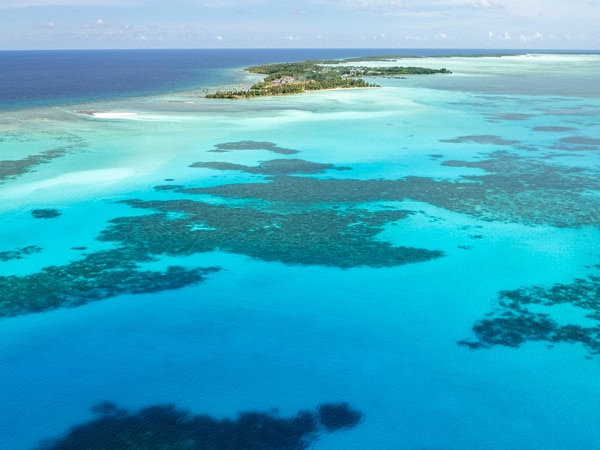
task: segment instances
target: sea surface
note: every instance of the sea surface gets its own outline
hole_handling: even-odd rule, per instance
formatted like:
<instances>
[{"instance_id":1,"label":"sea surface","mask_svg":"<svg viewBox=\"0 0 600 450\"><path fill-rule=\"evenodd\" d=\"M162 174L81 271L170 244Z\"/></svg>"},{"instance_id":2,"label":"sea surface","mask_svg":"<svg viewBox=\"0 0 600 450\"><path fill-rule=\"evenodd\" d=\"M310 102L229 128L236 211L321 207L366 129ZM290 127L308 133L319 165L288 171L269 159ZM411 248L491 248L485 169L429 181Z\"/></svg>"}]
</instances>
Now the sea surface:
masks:
<instances>
[{"instance_id":1,"label":"sea surface","mask_svg":"<svg viewBox=\"0 0 600 450\"><path fill-rule=\"evenodd\" d=\"M149 438L201 416L221 425L236 423L235 434L261 428L283 437L299 410L322 422L296 442L272 448L329 450L600 449L600 84L600 54L542 52L314 49L310 50L209 50L0 52L0 409L0 449L73 448L88 438L104 449L101 423L136 419L150 426ZM205 99L205 92L248 86L260 77L242 71L248 64L379 55L404 55L359 63L447 68L451 74L372 79L380 88L320 91L297 95L234 100ZM323 404L353 411L358 420L327 427ZM180 430L182 438L169 448L192 448L193 439ZM227 448L262 448L241 440Z\"/></svg>"}]
</instances>

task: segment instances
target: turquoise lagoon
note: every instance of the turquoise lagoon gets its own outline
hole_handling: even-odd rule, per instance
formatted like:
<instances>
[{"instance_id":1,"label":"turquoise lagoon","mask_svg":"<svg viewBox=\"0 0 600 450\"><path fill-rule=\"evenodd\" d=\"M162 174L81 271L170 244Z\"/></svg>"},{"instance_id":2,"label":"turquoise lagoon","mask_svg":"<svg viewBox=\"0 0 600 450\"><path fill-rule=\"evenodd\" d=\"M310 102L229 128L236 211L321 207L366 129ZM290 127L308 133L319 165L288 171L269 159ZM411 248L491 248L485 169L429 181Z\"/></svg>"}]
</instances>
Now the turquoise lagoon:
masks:
<instances>
[{"instance_id":1,"label":"turquoise lagoon","mask_svg":"<svg viewBox=\"0 0 600 450\"><path fill-rule=\"evenodd\" d=\"M232 101L204 99L199 90L91 103L1 111L0 171L1 269L0 376L0 447L8 449L29 449L93 418L90 407L108 399L130 410L168 402L193 412L233 418L241 411L278 409L284 417L325 402L347 402L365 415L356 428L321 436L312 449L533 449L598 448L600 444L600 160L600 92L596 80L600 65L599 55L543 55L494 57L446 57L407 59L399 64L451 69L452 75L377 80L382 88L315 92L300 95ZM226 83L249 84L253 78L231 68Z\"/></svg>"}]
</instances>

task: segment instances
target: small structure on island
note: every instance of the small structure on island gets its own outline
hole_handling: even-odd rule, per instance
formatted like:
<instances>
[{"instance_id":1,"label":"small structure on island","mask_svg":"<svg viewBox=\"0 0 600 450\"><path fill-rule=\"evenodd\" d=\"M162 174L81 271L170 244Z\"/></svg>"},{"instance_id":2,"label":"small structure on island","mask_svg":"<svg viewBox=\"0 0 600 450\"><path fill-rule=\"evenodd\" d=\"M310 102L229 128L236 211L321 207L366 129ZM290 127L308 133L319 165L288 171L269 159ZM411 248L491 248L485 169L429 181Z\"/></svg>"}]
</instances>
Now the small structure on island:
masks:
<instances>
[{"instance_id":1,"label":"small structure on island","mask_svg":"<svg viewBox=\"0 0 600 450\"><path fill-rule=\"evenodd\" d=\"M275 79L271 82L274 84L290 84L295 82L295 81L294 77L288 76L283 76L283 77Z\"/></svg>"}]
</instances>

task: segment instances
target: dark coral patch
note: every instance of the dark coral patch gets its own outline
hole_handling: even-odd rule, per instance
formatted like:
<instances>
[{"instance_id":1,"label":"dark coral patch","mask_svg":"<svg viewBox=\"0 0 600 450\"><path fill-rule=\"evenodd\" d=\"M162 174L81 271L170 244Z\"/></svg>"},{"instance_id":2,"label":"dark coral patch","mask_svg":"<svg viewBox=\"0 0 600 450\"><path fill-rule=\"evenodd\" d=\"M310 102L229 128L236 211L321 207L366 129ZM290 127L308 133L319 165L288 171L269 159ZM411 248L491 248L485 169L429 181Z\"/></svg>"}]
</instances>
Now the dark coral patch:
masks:
<instances>
[{"instance_id":1,"label":"dark coral patch","mask_svg":"<svg viewBox=\"0 0 600 450\"><path fill-rule=\"evenodd\" d=\"M572 194L589 189L600 189L600 181L596 179L595 174L587 169L576 167L568 167L546 163L534 158L527 158L504 151L490 153L489 158L477 161L457 161L451 160L443 162L443 166L478 168L483 170L489 174L479 176L465 175L462 179L480 182L497 191L501 190L508 193L524 193L530 191L536 191L538 195L543 195L544 191L549 191L556 196L568 193Z\"/></svg>"},{"instance_id":2,"label":"dark coral patch","mask_svg":"<svg viewBox=\"0 0 600 450\"><path fill-rule=\"evenodd\" d=\"M510 121L521 121L526 120L535 116L531 114L517 113L495 113L488 116L492 119Z\"/></svg>"},{"instance_id":3,"label":"dark coral patch","mask_svg":"<svg viewBox=\"0 0 600 450\"><path fill-rule=\"evenodd\" d=\"M36 253L40 253L42 250L42 248L38 246L27 246L16 250L0 252L0 261L6 261L18 259L22 259L26 256Z\"/></svg>"},{"instance_id":4,"label":"dark coral patch","mask_svg":"<svg viewBox=\"0 0 600 450\"><path fill-rule=\"evenodd\" d=\"M36 136L29 133L21 132L7 132L0 135L0 142L10 142L19 144L24 143L28 144L39 139L43 140L45 146L49 138L54 141L56 146L53 148L15 160L4 160L0 161L0 184L18 177L27 173L35 171L38 166L50 163L55 159L64 157L69 154L73 153L87 145L84 139L76 135L67 132L53 133L45 133Z\"/></svg>"},{"instance_id":5,"label":"dark coral patch","mask_svg":"<svg viewBox=\"0 0 600 450\"><path fill-rule=\"evenodd\" d=\"M126 249L122 248L91 253L81 260L62 266L49 266L36 273L23 276L0 276L0 316L13 316L30 312L40 312L62 307L71 307L124 294L141 294L176 289L203 281L206 274L216 271L216 268L202 268L188 269L178 266L170 266L164 271L142 270L138 263L153 260L144 249Z\"/></svg>"},{"instance_id":6,"label":"dark coral patch","mask_svg":"<svg viewBox=\"0 0 600 450\"><path fill-rule=\"evenodd\" d=\"M132 413L120 408L112 402L103 402L92 409L99 417L87 423L72 427L63 437L53 440L42 441L37 450L82 450L134 449L211 450L301 450L310 448L325 432L332 432L343 428L348 429L357 425L362 417L360 412L353 410L343 403L343 407L332 405L320 405L318 414L308 411L300 411L295 416L288 418L279 417L276 413L250 412L240 413L236 419L219 419L206 415L197 415L178 409L173 405L160 405L147 407ZM327 409L338 408L323 420L322 409ZM317 419L321 419L321 427Z\"/></svg>"},{"instance_id":7,"label":"dark coral patch","mask_svg":"<svg viewBox=\"0 0 600 450\"><path fill-rule=\"evenodd\" d=\"M306 204L315 203L352 203L385 200L401 200L405 198L403 187L407 183L402 180L368 180L346 179L319 179L307 177L281 176L269 177L270 183L242 183L222 185L208 188L187 188L181 192L189 194L210 194L228 198L260 199L275 202L302 203Z\"/></svg>"},{"instance_id":8,"label":"dark coral patch","mask_svg":"<svg viewBox=\"0 0 600 450\"><path fill-rule=\"evenodd\" d=\"M504 139L498 136L490 135L469 135L467 136L462 136L452 139L439 140L440 142L449 143L471 143L493 145L514 145L520 142L516 140L512 140Z\"/></svg>"},{"instance_id":9,"label":"dark coral patch","mask_svg":"<svg viewBox=\"0 0 600 450\"><path fill-rule=\"evenodd\" d=\"M563 150L580 151L600 151L600 139L596 138L581 136L570 136L561 139L552 147L555 149Z\"/></svg>"},{"instance_id":10,"label":"dark coral patch","mask_svg":"<svg viewBox=\"0 0 600 450\"><path fill-rule=\"evenodd\" d=\"M109 401L105 401L93 406L91 409L94 414L105 415L121 416L127 414L127 411L123 409L118 407L116 403Z\"/></svg>"},{"instance_id":11,"label":"dark coral patch","mask_svg":"<svg viewBox=\"0 0 600 450\"><path fill-rule=\"evenodd\" d=\"M156 185L158 186L154 186L154 189L158 191L165 191L180 190L184 188L184 186L182 185Z\"/></svg>"},{"instance_id":12,"label":"dark coral patch","mask_svg":"<svg viewBox=\"0 0 600 450\"><path fill-rule=\"evenodd\" d=\"M74 149L67 147L62 147L50 150L49 150L17 160L6 160L0 161L0 182L10 179L34 170L35 167L42 164L46 164L52 161L52 160L66 155Z\"/></svg>"},{"instance_id":13,"label":"dark coral patch","mask_svg":"<svg viewBox=\"0 0 600 450\"><path fill-rule=\"evenodd\" d=\"M327 430L332 431L347 428L352 428L361 422L363 415L358 411L351 409L347 403L343 402L344 403L333 403L323 404L319 406L318 411L319 419L321 423Z\"/></svg>"},{"instance_id":14,"label":"dark coral patch","mask_svg":"<svg viewBox=\"0 0 600 450\"><path fill-rule=\"evenodd\" d=\"M259 141L246 140L242 141L222 143L215 145L215 149L208 151L212 152L221 153L233 151L252 150L265 150L276 153L288 155L294 154L300 152L297 150L281 147L280 147L274 143L265 141Z\"/></svg>"},{"instance_id":15,"label":"dark coral patch","mask_svg":"<svg viewBox=\"0 0 600 450\"><path fill-rule=\"evenodd\" d=\"M576 107L545 111L544 114L551 116L564 116L587 117L591 117L600 116L600 111L594 107L588 108L586 105L581 107Z\"/></svg>"},{"instance_id":16,"label":"dark coral patch","mask_svg":"<svg viewBox=\"0 0 600 450\"><path fill-rule=\"evenodd\" d=\"M307 211L281 213L260 211L250 207L234 207L187 200L166 201L127 201L133 207L161 211L154 214L119 218L111 221L112 225L101 233L100 240L117 242L136 251L144 251L152 254L183 255L218 250L245 255L266 261L276 261L292 264L319 265L347 268L360 266L387 267L425 261L442 256L443 252L409 247L397 247L375 238L386 223L405 218L409 212L401 210L389 211L341 210L319 209Z\"/></svg>"},{"instance_id":17,"label":"dark coral patch","mask_svg":"<svg viewBox=\"0 0 600 450\"><path fill-rule=\"evenodd\" d=\"M37 219L44 219L55 218L61 215L60 211L56 209L36 209L31 211L32 216Z\"/></svg>"},{"instance_id":18,"label":"dark coral patch","mask_svg":"<svg viewBox=\"0 0 600 450\"><path fill-rule=\"evenodd\" d=\"M472 349L487 348L498 345L516 348L527 342L538 341L546 341L552 343L578 343L583 345L593 354L600 354L600 276L591 275L586 278L576 279L568 284L556 284L548 288L536 286L500 292L497 308L488 314L486 318L475 323L473 327L476 340L463 340L458 343ZM576 323L562 324L551 318L553 306L567 304L580 309L593 324L585 326ZM537 311L531 311L534 304Z\"/></svg>"},{"instance_id":19,"label":"dark coral patch","mask_svg":"<svg viewBox=\"0 0 600 450\"><path fill-rule=\"evenodd\" d=\"M281 175L304 174L319 174L331 169L336 170L350 170L350 168L344 167L338 167L332 164L323 164L306 161L298 159L278 159L260 162L258 166L249 166L224 162L196 162L189 167L202 168L207 168L219 170L236 170L243 171L248 173L266 175Z\"/></svg>"},{"instance_id":20,"label":"dark coral patch","mask_svg":"<svg viewBox=\"0 0 600 450\"><path fill-rule=\"evenodd\" d=\"M531 128L533 131L542 132L564 132L575 131L576 129L571 127L557 126L539 126Z\"/></svg>"},{"instance_id":21,"label":"dark coral patch","mask_svg":"<svg viewBox=\"0 0 600 450\"><path fill-rule=\"evenodd\" d=\"M449 210L471 215L480 219L518 222L530 225L549 224L560 227L576 227L590 225L600 225L600 197L589 195L590 190L600 190L600 178L593 168L572 168L550 163L538 158L520 156L504 151L489 153L489 158L478 161L446 161L441 164L447 166L478 168L488 173L480 175L464 175L456 181L439 180L422 177L408 177L397 180L322 179L281 175L269 177L268 182L228 184L205 188L188 188L180 191L187 194L208 194L237 199L259 199L268 201L309 204L334 204L380 201L400 201L408 199L429 203Z\"/></svg>"}]
</instances>

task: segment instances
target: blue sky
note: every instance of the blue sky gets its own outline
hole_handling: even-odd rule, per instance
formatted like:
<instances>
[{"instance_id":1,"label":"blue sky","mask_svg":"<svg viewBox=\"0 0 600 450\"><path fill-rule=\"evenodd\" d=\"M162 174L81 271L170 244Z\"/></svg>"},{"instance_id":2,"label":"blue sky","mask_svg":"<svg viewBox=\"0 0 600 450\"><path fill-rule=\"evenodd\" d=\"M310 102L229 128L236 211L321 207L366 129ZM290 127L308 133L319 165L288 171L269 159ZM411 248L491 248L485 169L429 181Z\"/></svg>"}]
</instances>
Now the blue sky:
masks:
<instances>
[{"instance_id":1,"label":"blue sky","mask_svg":"<svg viewBox=\"0 0 600 450\"><path fill-rule=\"evenodd\" d=\"M393 48L428 47L463 48L600 49L600 0L306 0L302 1L272 0L0 0L0 49L121 48L234 48L257 47L360 47Z\"/></svg>"}]
</instances>

